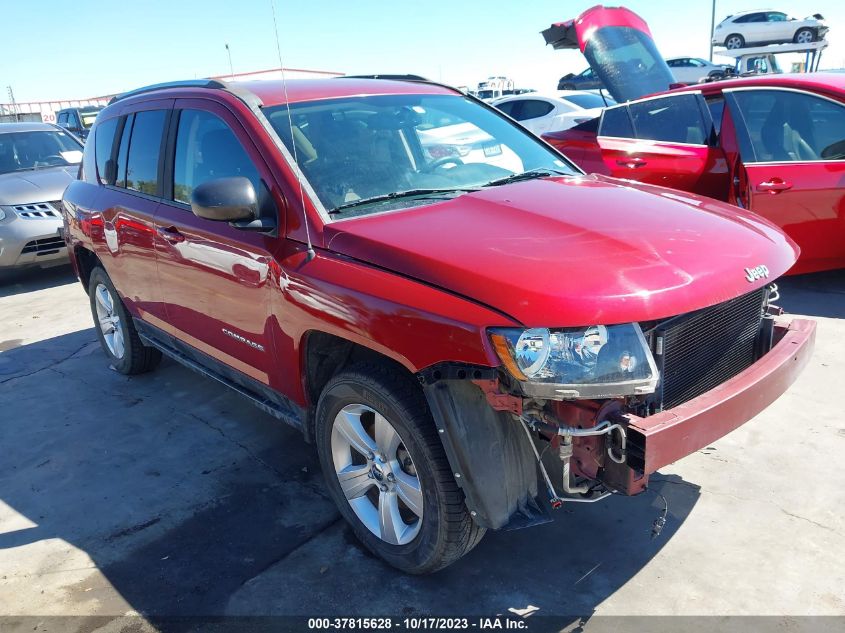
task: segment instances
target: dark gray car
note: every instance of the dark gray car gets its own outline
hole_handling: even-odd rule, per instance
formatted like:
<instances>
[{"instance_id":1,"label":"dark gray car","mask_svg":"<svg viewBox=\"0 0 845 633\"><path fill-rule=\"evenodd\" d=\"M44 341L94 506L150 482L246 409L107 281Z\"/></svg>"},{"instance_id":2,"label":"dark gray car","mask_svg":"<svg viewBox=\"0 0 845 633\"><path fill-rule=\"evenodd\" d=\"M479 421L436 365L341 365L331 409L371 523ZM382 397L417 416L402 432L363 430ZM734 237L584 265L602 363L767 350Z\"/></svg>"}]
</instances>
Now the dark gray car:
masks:
<instances>
[{"instance_id":1,"label":"dark gray car","mask_svg":"<svg viewBox=\"0 0 845 633\"><path fill-rule=\"evenodd\" d=\"M54 125L43 123L0 123L0 272L30 266L44 266L60 264L67 260L67 252L61 231L63 224L60 201L65 188L77 175L83 147L72 134Z\"/></svg>"},{"instance_id":2,"label":"dark gray car","mask_svg":"<svg viewBox=\"0 0 845 633\"><path fill-rule=\"evenodd\" d=\"M558 85L558 90L597 90L605 87L600 78L593 72L592 68L589 68L577 74L570 73L560 78Z\"/></svg>"}]
</instances>

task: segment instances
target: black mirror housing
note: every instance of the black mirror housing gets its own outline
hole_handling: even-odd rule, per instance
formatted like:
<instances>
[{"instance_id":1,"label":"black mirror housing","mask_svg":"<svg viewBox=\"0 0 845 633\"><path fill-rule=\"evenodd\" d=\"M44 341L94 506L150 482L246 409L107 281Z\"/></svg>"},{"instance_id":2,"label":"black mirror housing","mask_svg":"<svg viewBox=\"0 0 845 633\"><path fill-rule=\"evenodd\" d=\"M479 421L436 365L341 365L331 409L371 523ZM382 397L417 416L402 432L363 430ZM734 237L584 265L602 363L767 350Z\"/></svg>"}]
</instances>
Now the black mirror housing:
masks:
<instances>
[{"instance_id":1,"label":"black mirror housing","mask_svg":"<svg viewBox=\"0 0 845 633\"><path fill-rule=\"evenodd\" d=\"M191 208L194 215L201 218L217 221L233 222L252 221L259 217L258 208L257 194L250 180L242 176L216 178L202 183L193 189L191 196Z\"/></svg>"}]
</instances>

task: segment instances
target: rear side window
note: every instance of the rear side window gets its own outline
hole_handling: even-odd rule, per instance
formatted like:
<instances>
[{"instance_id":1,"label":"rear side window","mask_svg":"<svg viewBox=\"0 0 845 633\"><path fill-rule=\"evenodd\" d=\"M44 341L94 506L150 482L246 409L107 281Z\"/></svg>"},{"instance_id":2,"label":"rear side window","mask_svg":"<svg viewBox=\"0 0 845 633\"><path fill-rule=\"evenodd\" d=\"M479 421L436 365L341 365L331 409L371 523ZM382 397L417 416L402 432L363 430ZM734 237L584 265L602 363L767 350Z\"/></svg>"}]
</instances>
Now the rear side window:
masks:
<instances>
[{"instance_id":1,"label":"rear side window","mask_svg":"<svg viewBox=\"0 0 845 633\"><path fill-rule=\"evenodd\" d=\"M606 109L603 115L599 133L601 136L625 138L634 138L634 131L628 113L627 106Z\"/></svg>"},{"instance_id":2,"label":"rear side window","mask_svg":"<svg viewBox=\"0 0 845 633\"><path fill-rule=\"evenodd\" d=\"M636 133L637 139L701 145L706 144L709 134L709 128L705 126L701 110L699 109L697 95L690 94L656 99L634 103L628 106Z\"/></svg>"},{"instance_id":3,"label":"rear side window","mask_svg":"<svg viewBox=\"0 0 845 633\"><path fill-rule=\"evenodd\" d=\"M115 184L107 181L107 162L111 158L115 134L119 118L115 117L102 122L98 125L95 132L95 157L99 182L103 184Z\"/></svg>"},{"instance_id":4,"label":"rear side window","mask_svg":"<svg viewBox=\"0 0 845 633\"><path fill-rule=\"evenodd\" d=\"M194 110L183 110L180 115L175 149L173 195L174 200L189 204L192 190L198 185L209 180L225 177L240 176L248 178L260 197L262 191L260 177L258 171L234 133L222 119L209 112Z\"/></svg>"},{"instance_id":5,"label":"rear side window","mask_svg":"<svg viewBox=\"0 0 845 633\"><path fill-rule=\"evenodd\" d=\"M553 104L539 100L533 99L531 100L523 100L520 108L515 118L520 121L528 120L541 117L551 112L554 108Z\"/></svg>"},{"instance_id":6,"label":"rear side window","mask_svg":"<svg viewBox=\"0 0 845 633\"><path fill-rule=\"evenodd\" d=\"M168 111L164 110L152 110L135 113L129 146L126 174L126 188L152 195L156 195L158 191L158 171L161 146L166 115Z\"/></svg>"}]
</instances>

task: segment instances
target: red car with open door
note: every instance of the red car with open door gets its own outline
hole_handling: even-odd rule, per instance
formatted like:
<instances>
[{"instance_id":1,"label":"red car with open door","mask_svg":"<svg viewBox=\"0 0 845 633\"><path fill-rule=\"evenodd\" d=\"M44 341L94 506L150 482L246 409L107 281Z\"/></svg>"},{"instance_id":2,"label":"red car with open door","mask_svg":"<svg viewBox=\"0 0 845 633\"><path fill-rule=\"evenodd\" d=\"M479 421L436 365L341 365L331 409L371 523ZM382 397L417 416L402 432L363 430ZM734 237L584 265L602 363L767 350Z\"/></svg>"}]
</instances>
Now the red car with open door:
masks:
<instances>
[{"instance_id":1,"label":"red car with open door","mask_svg":"<svg viewBox=\"0 0 845 633\"><path fill-rule=\"evenodd\" d=\"M543 32L547 42L558 48L580 48L609 91L622 104L605 110L601 117L567 130L545 134L544 139L559 149L586 171L702 194L752 210L781 227L801 247L801 255L791 274L845 267L845 74L827 73L749 77L670 90L655 54L656 50L645 22L627 9L594 7L573 20L555 25ZM634 66L647 72L633 72Z\"/></svg>"}]
</instances>

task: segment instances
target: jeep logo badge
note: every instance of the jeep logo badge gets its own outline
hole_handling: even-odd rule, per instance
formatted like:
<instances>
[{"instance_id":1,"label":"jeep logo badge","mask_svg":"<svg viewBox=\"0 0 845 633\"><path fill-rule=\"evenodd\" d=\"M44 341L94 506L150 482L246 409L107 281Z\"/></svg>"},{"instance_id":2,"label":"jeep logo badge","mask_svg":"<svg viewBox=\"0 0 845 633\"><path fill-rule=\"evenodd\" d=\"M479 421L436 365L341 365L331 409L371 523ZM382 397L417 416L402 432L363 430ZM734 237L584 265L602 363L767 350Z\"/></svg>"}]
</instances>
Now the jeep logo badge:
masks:
<instances>
[{"instance_id":1,"label":"jeep logo badge","mask_svg":"<svg viewBox=\"0 0 845 633\"><path fill-rule=\"evenodd\" d=\"M769 274L768 268L764 265L760 265L754 268L745 268L746 278L749 283L753 283L753 282L764 278L768 278Z\"/></svg>"}]
</instances>

